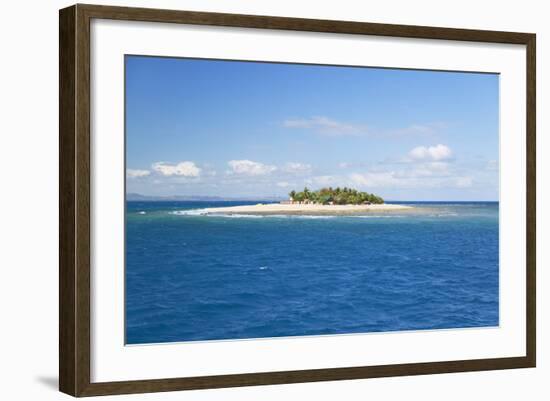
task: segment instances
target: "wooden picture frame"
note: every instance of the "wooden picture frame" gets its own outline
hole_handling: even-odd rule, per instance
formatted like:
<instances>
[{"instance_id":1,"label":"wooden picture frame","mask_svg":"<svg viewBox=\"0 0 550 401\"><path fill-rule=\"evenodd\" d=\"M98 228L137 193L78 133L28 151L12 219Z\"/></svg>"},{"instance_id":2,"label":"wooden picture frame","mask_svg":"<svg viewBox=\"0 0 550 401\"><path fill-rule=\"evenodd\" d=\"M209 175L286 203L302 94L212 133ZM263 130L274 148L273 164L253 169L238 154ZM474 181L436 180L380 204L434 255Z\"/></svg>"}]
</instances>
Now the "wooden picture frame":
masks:
<instances>
[{"instance_id":1,"label":"wooden picture frame","mask_svg":"<svg viewBox=\"0 0 550 401\"><path fill-rule=\"evenodd\" d=\"M59 194L60 254L59 276L59 391L75 396L87 396L259 385L384 377L534 367L536 362L536 323L535 222L536 218L535 133L536 112L535 107L535 56L536 38L534 34L354 22L165 10L87 5L79 4L60 10L59 18L60 38L59 112L60 136ZM272 372L95 383L90 381L91 344L90 323L90 209L90 20L102 19L283 30L462 41L526 45L527 105L526 131L527 135L526 252L526 356L513 357L389 365Z\"/></svg>"}]
</instances>

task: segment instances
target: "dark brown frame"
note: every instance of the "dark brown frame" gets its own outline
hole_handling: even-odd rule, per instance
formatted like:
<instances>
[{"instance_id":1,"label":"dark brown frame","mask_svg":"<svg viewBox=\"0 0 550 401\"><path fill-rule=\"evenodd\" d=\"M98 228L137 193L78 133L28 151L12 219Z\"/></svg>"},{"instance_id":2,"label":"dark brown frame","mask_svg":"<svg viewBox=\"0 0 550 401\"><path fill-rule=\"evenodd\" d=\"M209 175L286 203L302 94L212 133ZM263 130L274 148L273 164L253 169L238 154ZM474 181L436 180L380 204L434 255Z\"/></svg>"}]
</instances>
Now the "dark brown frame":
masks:
<instances>
[{"instance_id":1,"label":"dark brown frame","mask_svg":"<svg viewBox=\"0 0 550 401\"><path fill-rule=\"evenodd\" d=\"M59 16L60 97L59 110L60 137L59 206L60 241L59 248L60 263L59 302L59 391L75 396L86 396L213 388L382 377L534 367L536 363L536 290L535 244L536 226L536 152L535 148L536 94L536 34L351 22L230 14L88 5L78 4L61 10ZM93 18L251 28L399 37L518 44L526 46L527 90L527 188L526 199L527 203L526 314L526 356L501 358L306 370L147 380L90 383L90 44L90 22Z\"/></svg>"}]
</instances>

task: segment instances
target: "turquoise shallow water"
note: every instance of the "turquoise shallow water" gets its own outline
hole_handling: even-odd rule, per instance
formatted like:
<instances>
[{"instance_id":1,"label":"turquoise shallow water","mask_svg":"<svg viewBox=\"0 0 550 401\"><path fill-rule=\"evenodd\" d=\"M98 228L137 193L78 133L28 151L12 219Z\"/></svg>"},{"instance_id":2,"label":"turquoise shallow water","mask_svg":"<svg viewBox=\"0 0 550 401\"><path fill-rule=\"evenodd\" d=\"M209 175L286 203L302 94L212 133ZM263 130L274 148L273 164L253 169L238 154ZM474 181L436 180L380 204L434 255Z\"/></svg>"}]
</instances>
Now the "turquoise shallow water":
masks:
<instances>
[{"instance_id":1,"label":"turquoise shallow water","mask_svg":"<svg viewBox=\"0 0 550 401\"><path fill-rule=\"evenodd\" d=\"M197 209L243 204L247 202L128 202L126 230L126 339L128 344L269 337L498 326L499 320L498 243L498 203L414 203L415 212L360 216L200 216Z\"/></svg>"}]
</instances>

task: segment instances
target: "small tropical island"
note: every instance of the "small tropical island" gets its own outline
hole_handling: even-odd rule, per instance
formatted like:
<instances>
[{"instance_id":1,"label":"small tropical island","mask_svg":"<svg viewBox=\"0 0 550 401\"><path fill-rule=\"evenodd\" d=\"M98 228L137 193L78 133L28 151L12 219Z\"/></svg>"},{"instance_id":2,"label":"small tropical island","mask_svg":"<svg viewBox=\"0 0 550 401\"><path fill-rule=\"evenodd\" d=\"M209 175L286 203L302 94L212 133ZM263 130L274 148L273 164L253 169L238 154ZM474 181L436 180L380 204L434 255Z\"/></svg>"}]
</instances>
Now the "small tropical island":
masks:
<instances>
[{"instance_id":1,"label":"small tropical island","mask_svg":"<svg viewBox=\"0 0 550 401\"><path fill-rule=\"evenodd\" d=\"M296 204L306 204L329 205L361 205L384 204L384 200L379 196L365 192L361 192L355 189L344 187L343 188L337 187L333 189L332 187L325 188L315 191L310 191L306 186L303 191L299 192L292 190L289 194L289 200L285 203Z\"/></svg>"},{"instance_id":2,"label":"small tropical island","mask_svg":"<svg viewBox=\"0 0 550 401\"><path fill-rule=\"evenodd\" d=\"M307 187L302 191L298 192L294 190L290 191L288 200L277 203L260 203L253 205L234 206L202 209L200 215L223 214L276 215L339 215L358 214L374 212L391 212L412 209L412 206L385 203L382 197L371 193L363 192L351 188L329 187L320 189L316 191L311 191Z\"/></svg>"}]
</instances>

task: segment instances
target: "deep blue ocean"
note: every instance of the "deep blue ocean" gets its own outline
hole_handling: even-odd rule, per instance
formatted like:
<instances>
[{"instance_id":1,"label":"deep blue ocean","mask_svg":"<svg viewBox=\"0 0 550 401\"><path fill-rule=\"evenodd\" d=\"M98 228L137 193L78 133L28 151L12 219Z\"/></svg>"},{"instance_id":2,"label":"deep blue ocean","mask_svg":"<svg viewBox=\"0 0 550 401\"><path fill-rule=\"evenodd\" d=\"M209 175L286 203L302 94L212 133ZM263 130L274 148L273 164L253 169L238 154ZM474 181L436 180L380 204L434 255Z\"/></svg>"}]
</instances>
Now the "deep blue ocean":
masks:
<instances>
[{"instance_id":1,"label":"deep blue ocean","mask_svg":"<svg viewBox=\"0 0 550 401\"><path fill-rule=\"evenodd\" d=\"M128 202L126 207L126 340L128 344L373 332L497 326L499 322L499 203L398 203L415 205L415 212L394 212L390 214L357 216L205 216L195 213L197 209L243 204L247 202Z\"/></svg>"}]
</instances>

